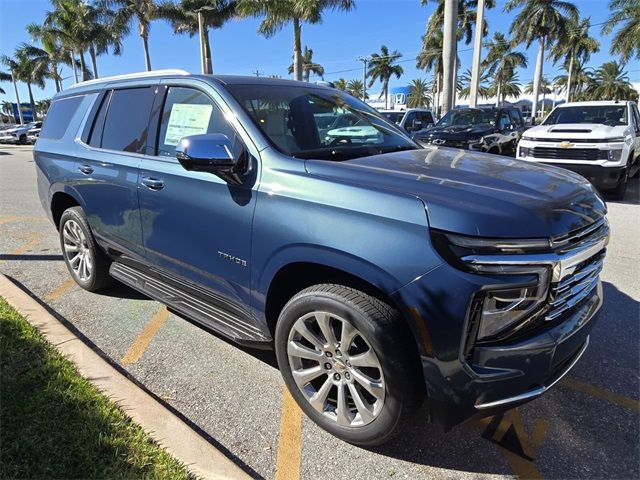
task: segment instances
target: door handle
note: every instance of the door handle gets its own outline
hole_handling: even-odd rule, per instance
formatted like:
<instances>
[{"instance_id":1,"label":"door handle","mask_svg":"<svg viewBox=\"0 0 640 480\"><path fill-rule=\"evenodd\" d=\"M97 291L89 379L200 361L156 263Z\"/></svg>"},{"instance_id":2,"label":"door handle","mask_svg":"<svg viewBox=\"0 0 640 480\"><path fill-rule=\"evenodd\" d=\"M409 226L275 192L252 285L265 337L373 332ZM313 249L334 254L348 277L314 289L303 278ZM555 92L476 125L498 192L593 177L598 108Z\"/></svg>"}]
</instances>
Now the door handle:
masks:
<instances>
[{"instance_id":1,"label":"door handle","mask_svg":"<svg viewBox=\"0 0 640 480\"><path fill-rule=\"evenodd\" d=\"M79 167L78 166L78 170L84 174L87 175L91 174L94 170L91 166L87 165L83 165Z\"/></svg>"},{"instance_id":2,"label":"door handle","mask_svg":"<svg viewBox=\"0 0 640 480\"><path fill-rule=\"evenodd\" d=\"M164 188L164 181L163 181L159 179L148 177L143 177L141 181L141 184L147 187L152 190L160 190Z\"/></svg>"}]
</instances>

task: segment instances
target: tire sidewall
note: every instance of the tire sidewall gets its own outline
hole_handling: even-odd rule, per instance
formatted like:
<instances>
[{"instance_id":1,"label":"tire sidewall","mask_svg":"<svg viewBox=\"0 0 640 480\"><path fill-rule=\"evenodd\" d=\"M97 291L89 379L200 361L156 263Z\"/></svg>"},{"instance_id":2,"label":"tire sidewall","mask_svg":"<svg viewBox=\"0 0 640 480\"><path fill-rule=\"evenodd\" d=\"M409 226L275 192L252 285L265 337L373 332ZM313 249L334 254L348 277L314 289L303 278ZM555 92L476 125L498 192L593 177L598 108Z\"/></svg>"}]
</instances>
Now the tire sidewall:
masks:
<instances>
[{"instance_id":1,"label":"tire sidewall","mask_svg":"<svg viewBox=\"0 0 640 480\"><path fill-rule=\"evenodd\" d=\"M61 217L59 228L59 236L61 249L66 267L75 282L84 289L91 290L95 288L97 279L97 269L98 247L94 239L82 210L80 207L73 207L66 210ZM85 280L78 277L69 263L64 248L64 226L70 220L75 221L83 231L91 254L91 258L93 267L89 279Z\"/></svg>"},{"instance_id":2,"label":"tire sidewall","mask_svg":"<svg viewBox=\"0 0 640 480\"><path fill-rule=\"evenodd\" d=\"M397 348L386 334L385 326L379 324L380 319L371 319L355 306L340 300L335 296L322 292L318 293L310 292L293 299L282 311L276 329L275 342L278 365L290 392L307 416L327 431L349 442L361 445L374 445L384 442L392 433L401 418L404 408L403 388L401 384L403 379L402 365L393 357L401 352L394 352ZM289 333L294 323L301 317L315 311L324 311L335 314L350 322L366 339L378 357L383 371L386 392L382 411L371 423L358 427L343 427L314 409L299 389L291 373L287 351Z\"/></svg>"}]
</instances>

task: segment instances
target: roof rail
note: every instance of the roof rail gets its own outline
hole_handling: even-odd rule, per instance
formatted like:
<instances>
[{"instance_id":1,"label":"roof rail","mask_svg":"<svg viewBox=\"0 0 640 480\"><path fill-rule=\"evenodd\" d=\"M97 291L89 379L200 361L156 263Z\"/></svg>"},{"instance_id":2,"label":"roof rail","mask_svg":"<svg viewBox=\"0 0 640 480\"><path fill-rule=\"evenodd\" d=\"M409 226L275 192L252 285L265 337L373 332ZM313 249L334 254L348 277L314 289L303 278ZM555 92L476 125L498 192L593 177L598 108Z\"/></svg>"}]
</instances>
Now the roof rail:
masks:
<instances>
[{"instance_id":1,"label":"roof rail","mask_svg":"<svg viewBox=\"0 0 640 480\"><path fill-rule=\"evenodd\" d=\"M67 89L76 87L108 82L112 81L141 78L145 78L168 75L190 75L190 72L180 69L162 69L160 70L155 70L142 72L138 72L94 79L81 82L71 85Z\"/></svg>"}]
</instances>

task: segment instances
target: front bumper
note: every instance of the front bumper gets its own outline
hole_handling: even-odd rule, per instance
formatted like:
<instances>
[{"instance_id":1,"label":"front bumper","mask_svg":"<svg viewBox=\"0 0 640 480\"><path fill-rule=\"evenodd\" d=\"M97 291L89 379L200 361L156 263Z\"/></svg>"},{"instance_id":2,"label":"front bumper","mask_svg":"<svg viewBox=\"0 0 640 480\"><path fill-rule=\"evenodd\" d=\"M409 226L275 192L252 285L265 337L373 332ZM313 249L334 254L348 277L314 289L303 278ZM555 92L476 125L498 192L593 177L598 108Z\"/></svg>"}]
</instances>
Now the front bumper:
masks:
<instances>
[{"instance_id":1,"label":"front bumper","mask_svg":"<svg viewBox=\"0 0 640 480\"><path fill-rule=\"evenodd\" d=\"M546 163L553 166L567 169L576 173L584 177L599 190L607 190L616 188L620 182L624 177L626 167L617 165L613 166L590 165L570 163Z\"/></svg>"},{"instance_id":2,"label":"front bumper","mask_svg":"<svg viewBox=\"0 0 640 480\"><path fill-rule=\"evenodd\" d=\"M0 137L0 143L4 143L5 144L9 143L11 144L15 144L19 143L20 140L19 137L11 136L4 136Z\"/></svg>"},{"instance_id":3,"label":"front bumper","mask_svg":"<svg viewBox=\"0 0 640 480\"><path fill-rule=\"evenodd\" d=\"M589 336L602 304L602 288L600 282L568 312L556 320L545 322L537 327L506 340L475 344L470 356L465 356L462 351L467 329L466 321L469 301L482 285L505 281L498 276L476 275L458 270L445 263L435 270L397 291L393 296L397 304L409 306L407 316L417 324L419 346L428 400L430 421L450 427L470 419L496 414L536 398L551 388L575 365L586 349Z\"/></svg>"}]
</instances>

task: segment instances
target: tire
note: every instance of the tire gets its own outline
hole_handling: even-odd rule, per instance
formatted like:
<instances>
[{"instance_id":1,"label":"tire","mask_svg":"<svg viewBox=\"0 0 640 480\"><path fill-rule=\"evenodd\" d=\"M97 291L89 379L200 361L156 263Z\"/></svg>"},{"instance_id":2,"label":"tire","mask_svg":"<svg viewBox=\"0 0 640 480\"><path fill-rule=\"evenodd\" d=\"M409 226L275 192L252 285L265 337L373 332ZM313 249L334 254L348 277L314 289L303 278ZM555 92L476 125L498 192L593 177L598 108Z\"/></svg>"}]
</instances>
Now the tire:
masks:
<instances>
[{"instance_id":1,"label":"tire","mask_svg":"<svg viewBox=\"0 0 640 480\"><path fill-rule=\"evenodd\" d=\"M613 189L608 192L612 200L623 201L625 196L627 188L629 175L629 169L627 168L624 172L623 176L618 185Z\"/></svg>"},{"instance_id":2,"label":"tire","mask_svg":"<svg viewBox=\"0 0 640 480\"><path fill-rule=\"evenodd\" d=\"M61 217L59 228L59 233L61 248L64 260L68 270L75 282L84 289L93 292L98 291L112 284L114 280L109 274L110 259L98 246L93 236L83 211L81 207L77 206L65 210Z\"/></svg>"},{"instance_id":3,"label":"tire","mask_svg":"<svg viewBox=\"0 0 640 480\"><path fill-rule=\"evenodd\" d=\"M23 145L27 144L27 138L26 134L22 134L24 135L20 135L19 139L18 144Z\"/></svg>"},{"instance_id":4,"label":"tire","mask_svg":"<svg viewBox=\"0 0 640 480\"><path fill-rule=\"evenodd\" d=\"M375 298L355 289L339 285L323 284L310 287L296 294L283 308L276 327L275 344L278 364L289 391L303 411L318 425L340 439L361 446L379 445L389 440L400 425L421 402L424 397L424 385L417 358L411 356L412 349L407 347L413 340L397 310ZM300 372L310 373L312 369L316 378L308 380ZM339 390L343 392L342 398L346 400L345 407L339 407L341 396ZM350 344L345 351L340 351L344 343Z\"/></svg>"}]
</instances>

